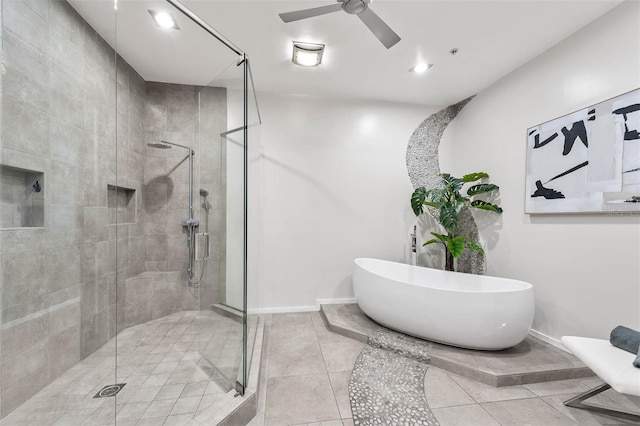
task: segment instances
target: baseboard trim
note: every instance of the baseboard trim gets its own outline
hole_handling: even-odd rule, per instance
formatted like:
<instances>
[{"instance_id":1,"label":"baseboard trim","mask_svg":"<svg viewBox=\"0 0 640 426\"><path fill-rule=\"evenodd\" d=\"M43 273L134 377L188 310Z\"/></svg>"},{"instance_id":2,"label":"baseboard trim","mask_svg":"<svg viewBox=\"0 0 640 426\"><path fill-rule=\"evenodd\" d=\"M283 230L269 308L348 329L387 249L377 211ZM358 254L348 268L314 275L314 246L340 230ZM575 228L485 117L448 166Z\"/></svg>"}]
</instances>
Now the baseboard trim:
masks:
<instances>
[{"instance_id":1,"label":"baseboard trim","mask_svg":"<svg viewBox=\"0 0 640 426\"><path fill-rule=\"evenodd\" d=\"M248 309L248 314L252 315L267 314L289 313L304 312L314 312L320 310L320 305L337 304L347 304L356 303L356 298L337 298L335 299L316 299L316 306L305 306L285 307L263 308L258 308Z\"/></svg>"},{"instance_id":2,"label":"baseboard trim","mask_svg":"<svg viewBox=\"0 0 640 426\"><path fill-rule=\"evenodd\" d=\"M556 339L542 333L538 331L531 329L529 333L530 335L539 339L553 346L566 352L571 353L560 341Z\"/></svg>"},{"instance_id":3,"label":"baseboard trim","mask_svg":"<svg viewBox=\"0 0 640 426\"><path fill-rule=\"evenodd\" d=\"M354 298L339 298L337 299L317 299L317 306L323 305L338 304L351 304L356 303L356 299Z\"/></svg>"}]
</instances>

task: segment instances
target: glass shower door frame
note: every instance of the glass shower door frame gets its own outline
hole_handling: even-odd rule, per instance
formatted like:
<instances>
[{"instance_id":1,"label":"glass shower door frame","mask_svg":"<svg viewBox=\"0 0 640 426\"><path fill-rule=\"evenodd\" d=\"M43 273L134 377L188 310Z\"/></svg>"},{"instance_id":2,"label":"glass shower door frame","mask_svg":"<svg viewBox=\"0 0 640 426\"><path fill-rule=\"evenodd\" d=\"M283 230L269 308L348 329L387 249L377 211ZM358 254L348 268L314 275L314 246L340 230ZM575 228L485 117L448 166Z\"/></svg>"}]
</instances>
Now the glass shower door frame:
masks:
<instances>
[{"instance_id":1,"label":"glass shower door frame","mask_svg":"<svg viewBox=\"0 0 640 426\"><path fill-rule=\"evenodd\" d=\"M177 0L165 0L192 21L232 51L239 57L235 66L242 66L243 86L242 94L243 100L243 122L241 127L228 132L229 133L239 130L243 130L243 162L244 166L243 175L243 256L242 261L243 276L242 283L243 287L242 316L242 343L241 366L235 385L235 390L243 396L247 386L248 374L247 352L248 341L247 294L248 252L248 169L249 162L248 145L249 89L251 74L247 54L210 26ZM251 80L251 89L254 86Z\"/></svg>"}]
</instances>

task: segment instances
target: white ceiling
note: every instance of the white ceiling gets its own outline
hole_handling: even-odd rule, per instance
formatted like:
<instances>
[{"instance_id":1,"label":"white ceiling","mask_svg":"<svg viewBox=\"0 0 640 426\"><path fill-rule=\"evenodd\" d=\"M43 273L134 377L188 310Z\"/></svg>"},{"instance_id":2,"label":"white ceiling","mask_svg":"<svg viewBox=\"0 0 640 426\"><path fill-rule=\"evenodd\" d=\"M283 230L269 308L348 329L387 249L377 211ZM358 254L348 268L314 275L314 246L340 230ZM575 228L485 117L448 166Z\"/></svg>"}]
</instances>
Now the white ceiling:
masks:
<instances>
[{"instance_id":1,"label":"white ceiling","mask_svg":"<svg viewBox=\"0 0 640 426\"><path fill-rule=\"evenodd\" d=\"M371 7L403 40L387 51L359 19L342 11L305 20L284 24L277 13L332 4L333 0L270 1L264 0L183 0L184 4L249 55L256 89L263 91L345 97L443 106L454 103L480 91L618 5L623 0L466 0L373 0ZM113 14L113 1L69 0L79 13L114 46L117 32L117 50L146 80L190 84L205 85L226 69L225 74L240 77L239 70L234 68L235 55L221 47L219 43L162 0L118 0L118 22L104 18ZM291 63L291 44L294 40L327 44L322 66L315 68L304 68ZM147 9L169 9L178 20L181 30L161 30L153 24ZM427 72L419 75L407 71L415 64L422 61L435 65ZM458 47L459 53L453 57L448 51ZM212 85L228 84L216 79Z\"/></svg>"}]
</instances>

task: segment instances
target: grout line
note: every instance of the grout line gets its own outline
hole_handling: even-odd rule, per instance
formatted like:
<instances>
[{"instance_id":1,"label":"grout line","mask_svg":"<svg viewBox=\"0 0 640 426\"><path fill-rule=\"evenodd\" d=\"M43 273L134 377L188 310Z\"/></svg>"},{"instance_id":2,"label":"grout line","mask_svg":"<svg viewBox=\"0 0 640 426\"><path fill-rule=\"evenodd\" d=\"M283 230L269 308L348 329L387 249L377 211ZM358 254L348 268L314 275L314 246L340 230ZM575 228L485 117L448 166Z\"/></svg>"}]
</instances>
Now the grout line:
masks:
<instances>
[{"instance_id":1,"label":"grout line","mask_svg":"<svg viewBox=\"0 0 640 426\"><path fill-rule=\"evenodd\" d=\"M268 384L269 378L268 371L270 362L268 353L271 329L271 318L268 314L263 315L264 324L263 351L263 358L261 361L261 375L264 374L262 378L260 378L260 387L258 390L258 397L256 411L256 416L260 413L262 413L261 426L266 425L266 406L268 390Z\"/></svg>"},{"instance_id":2,"label":"grout line","mask_svg":"<svg viewBox=\"0 0 640 426\"><path fill-rule=\"evenodd\" d=\"M481 403L476 404L485 412L489 415L489 417L493 419L498 424L502 425L498 419L497 419L487 410L486 409Z\"/></svg>"},{"instance_id":3,"label":"grout line","mask_svg":"<svg viewBox=\"0 0 640 426\"><path fill-rule=\"evenodd\" d=\"M443 372L447 377L450 380L472 400L475 404L479 404L479 402L462 386L452 377L450 372L444 369L430 365L430 367L434 367L437 368ZM471 405L469 404L459 404L462 405ZM425 398L426 396L426 390L425 392Z\"/></svg>"},{"instance_id":4,"label":"grout line","mask_svg":"<svg viewBox=\"0 0 640 426\"><path fill-rule=\"evenodd\" d=\"M328 369L327 364L324 353L317 334L316 326L311 317L311 313L308 313L314 333L315 338L318 345L325 369L325 373L331 389L334 400L335 407L339 417L341 418L341 416L335 392Z\"/></svg>"},{"instance_id":5,"label":"grout line","mask_svg":"<svg viewBox=\"0 0 640 426\"><path fill-rule=\"evenodd\" d=\"M329 380L330 385L334 396L334 400L338 409L338 412L340 416L340 420L347 419L352 419L352 417L342 417L342 413L340 411L340 407L337 400L336 391L332 380L331 379L331 375L328 371L328 369L326 366L326 360L325 362L325 368L327 368L327 372ZM326 319L321 311L319 314L321 316L322 324L327 332L336 334L340 335L339 333L335 333L328 329ZM317 332L315 323L312 322L314 327L314 331L316 334L317 339ZM350 376L353 369L353 366L348 372ZM349 401L349 411L351 411L350 400ZM337 373L343 373L347 371L345 371ZM347 394L348 392L348 384L347 386ZM323 361L324 359L324 353L323 355ZM322 344L321 349L322 351ZM350 377L349 382L350 384Z\"/></svg>"},{"instance_id":6,"label":"grout line","mask_svg":"<svg viewBox=\"0 0 640 426\"><path fill-rule=\"evenodd\" d=\"M547 405L552 409L560 414L564 417L568 419L572 422L577 424L577 422L575 420L568 416L564 413L557 409L544 399L543 398L538 396L537 398Z\"/></svg>"},{"instance_id":7,"label":"grout line","mask_svg":"<svg viewBox=\"0 0 640 426\"><path fill-rule=\"evenodd\" d=\"M311 321L311 325L313 330L315 339L317 344L320 351L320 354L322 358L325 370L325 372L328 377L328 369L327 364L324 353L322 349L322 345L320 343L317 332L316 327L311 317L311 314L307 314L309 315L309 320ZM335 400L335 396L334 394L334 398Z\"/></svg>"}]
</instances>

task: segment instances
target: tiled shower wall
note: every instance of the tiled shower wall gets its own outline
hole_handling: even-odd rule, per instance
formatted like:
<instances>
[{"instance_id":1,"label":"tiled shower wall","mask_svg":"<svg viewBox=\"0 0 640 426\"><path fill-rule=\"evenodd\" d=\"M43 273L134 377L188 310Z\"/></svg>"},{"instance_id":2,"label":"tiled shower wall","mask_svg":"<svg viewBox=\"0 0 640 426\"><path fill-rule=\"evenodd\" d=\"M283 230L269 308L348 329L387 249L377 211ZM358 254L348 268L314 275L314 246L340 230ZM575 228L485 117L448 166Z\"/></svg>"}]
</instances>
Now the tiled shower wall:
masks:
<instances>
[{"instance_id":1,"label":"tiled shower wall","mask_svg":"<svg viewBox=\"0 0 640 426\"><path fill-rule=\"evenodd\" d=\"M165 130L157 126L147 105L155 105L154 93L164 86L147 83L102 40L64 0L2 0L2 55L4 67L1 95L0 164L44 172L44 228L0 229L1 270L0 274L1 322L0 355L0 418L6 415L71 366L103 345L116 333L116 324L122 324L125 279L147 270L183 270L185 255L184 234L173 218L183 220L187 214L185 182L186 163L179 163L181 153L176 148L167 152L145 147L154 130L169 132L163 138L187 145L188 137L197 148L195 157L215 161L216 148L198 146L205 138L214 144L226 121L225 93L219 89L205 89L201 96L195 97L196 89L167 86L167 93L179 92L175 97L167 97ZM224 112L217 122L203 126L194 121L190 132L180 130L173 136L168 123L189 122L183 109L170 106L173 100L188 102L183 92L190 93L200 102L208 98L217 113ZM108 185L135 190L135 222L114 225L108 206ZM163 202L167 220L166 226L144 224L153 220L157 205ZM197 167L194 204L199 207L198 184L208 173L219 174L210 165L205 173ZM217 261L209 261L208 283L217 282ZM155 199L153 184L165 182L166 198ZM220 178L211 177L209 192L213 195ZM215 302L217 291L211 291L211 303ZM151 168L147 174L141 164ZM163 164L155 168L154 160ZM193 292L195 302L198 289Z\"/></svg>"},{"instance_id":2,"label":"tiled shower wall","mask_svg":"<svg viewBox=\"0 0 640 426\"><path fill-rule=\"evenodd\" d=\"M210 236L210 258L204 264L200 263L196 269L198 273L204 266L204 277L199 287L199 310L209 310L212 304L220 303L220 283L225 278L221 276L221 268L225 268L222 256L222 249L226 243L226 198L223 190L226 159L226 152L223 146L221 134L227 130L227 92L225 88L207 87L200 90L199 103L199 114L200 118L197 129L196 138L201 158L200 181L194 192L194 205L200 212L200 221L199 232L208 232ZM209 195L205 198L199 195L199 189L207 190Z\"/></svg>"},{"instance_id":3,"label":"tiled shower wall","mask_svg":"<svg viewBox=\"0 0 640 426\"><path fill-rule=\"evenodd\" d=\"M111 224L107 201L107 184L135 189L142 207L143 172L139 166L144 160L144 81L121 60L117 60L112 49L63 1L36 1L4 0L3 5L3 65L1 164L44 172L45 227L29 229L7 229L0 231L2 257L0 278L2 295L1 409L4 416L79 360L103 345L116 332L116 285L128 276L144 271L144 243L141 226L137 224L118 226ZM118 65L116 96L116 61Z\"/></svg>"},{"instance_id":4,"label":"tiled shower wall","mask_svg":"<svg viewBox=\"0 0 640 426\"><path fill-rule=\"evenodd\" d=\"M200 288L200 305L184 306L191 309L207 309L219 300L218 284L223 210L221 191L221 151L220 134L226 130L226 89L221 88L155 83L147 83L147 109L145 124L147 142L157 142L162 139L194 149L193 202L194 216L201 221L197 232L208 232L210 236L211 258L204 264L198 261L193 269L197 279L201 275L202 267L206 269ZM147 271L182 271L181 280L186 283L188 262L187 230L182 224L188 217L188 150L181 148L159 149L146 146L144 174L145 190L145 216L144 225L145 247L145 266ZM209 194L206 198L200 195L200 189L204 189ZM177 298L182 297L178 289L174 289Z\"/></svg>"}]
</instances>

